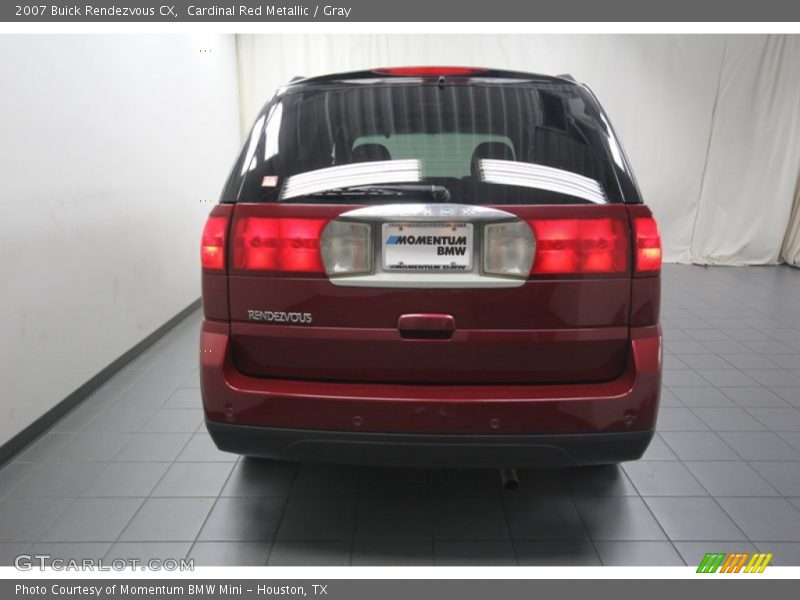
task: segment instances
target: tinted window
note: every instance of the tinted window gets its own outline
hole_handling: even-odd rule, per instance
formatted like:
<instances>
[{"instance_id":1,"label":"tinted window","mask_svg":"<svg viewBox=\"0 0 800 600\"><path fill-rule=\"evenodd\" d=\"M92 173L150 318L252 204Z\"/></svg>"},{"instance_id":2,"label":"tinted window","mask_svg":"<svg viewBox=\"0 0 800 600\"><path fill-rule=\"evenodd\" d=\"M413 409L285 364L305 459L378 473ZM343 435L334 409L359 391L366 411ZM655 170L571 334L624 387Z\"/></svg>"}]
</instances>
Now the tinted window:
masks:
<instances>
[{"instance_id":1,"label":"tinted window","mask_svg":"<svg viewBox=\"0 0 800 600\"><path fill-rule=\"evenodd\" d=\"M481 83L453 85L384 83L371 81L334 87L296 86L272 102L257 120L224 192L223 201L268 202L318 202L320 198L305 194L285 197L286 182L303 173L305 182L321 169L342 168L324 172L327 187L353 186L347 166L368 163L379 172L379 183L395 183L395 164L407 167L410 159L418 168L416 181L446 186L453 202L483 204L520 204L616 202L621 200L608 145L609 133L593 100L580 86L556 83ZM584 186L596 191L589 193L574 192ZM566 185L547 185L551 178ZM331 201L353 202L345 198Z\"/></svg>"}]
</instances>

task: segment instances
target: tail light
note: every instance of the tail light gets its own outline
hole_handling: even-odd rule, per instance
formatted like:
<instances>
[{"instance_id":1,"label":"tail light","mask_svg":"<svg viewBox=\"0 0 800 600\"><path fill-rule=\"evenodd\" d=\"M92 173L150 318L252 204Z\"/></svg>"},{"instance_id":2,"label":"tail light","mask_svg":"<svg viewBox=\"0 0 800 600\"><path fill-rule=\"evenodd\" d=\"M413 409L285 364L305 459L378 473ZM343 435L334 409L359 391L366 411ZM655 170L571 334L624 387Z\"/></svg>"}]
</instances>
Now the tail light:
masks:
<instances>
[{"instance_id":1,"label":"tail light","mask_svg":"<svg viewBox=\"0 0 800 600\"><path fill-rule=\"evenodd\" d=\"M372 270L371 228L370 224L333 220L323 230L321 242L321 251L326 273L331 276L338 276L368 273Z\"/></svg>"},{"instance_id":2,"label":"tail light","mask_svg":"<svg viewBox=\"0 0 800 600\"><path fill-rule=\"evenodd\" d=\"M662 261L662 254L661 239L656 221L652 218L635 218L634 223L636 258L636 273L656 273L660 270Z\"/></svg>"},{"instance_id":3,"label":"tail light","mask_svg":"<svg viewBox=\"0 0 800 600\"><path fill-rule=\"evenodd\" d=\"M320 252L320 236L327 219L281 218L243 217L235 220L233 235L233 268L240 270L249 270L300 273L323 273L323 267Z\"/></svg>"},{"instance_id":4,"label":"tail light","mask_svg":"<svg viewBox=\"0 0 800 600\"><path fill-rule=\"evenodd\" d=\"M414 77L439 76L462 76L475 75L487 72L489 69L478 67L438 66L413 66L411 67L394 67L373 69L373 73L384 75Z\"/></svg>"},{"instance_id":5,"label":"tail light","mask_svg":"<svg viewBox=\"0 0 800 600\"><path fill-rule=\"evenodd\" d=\"M223 216L210 216L207 220L203 229L201 245L201 264L203 269L211 271L224 271L225 267L225 247L228 218Z\"/></svg>"},{"instance_id":6,"label":"tail light","mask_svg":"<svg viewBox=\"0 0 800 600\"><path fill-rule=\"evenodd\" d=\"M495 275L524 278L528 278L533 260L534 246L533 234L529 225L523 221L489 224L484 227L484 244L483 267L484 272Z\"/></svg>"},{"instance_id":7,"label":"tail light","mask_svg":"<svg viewBox=\"0 0 800 600\"><path fill-rule=\"evenodd\" d=\"M609 218L597 219L559 219L531 220L530 224L534 231L536 240L536 255L530 274L618 273L627 271L628 248L625 222L621 219Z\"/></svg>"}]
</instances>

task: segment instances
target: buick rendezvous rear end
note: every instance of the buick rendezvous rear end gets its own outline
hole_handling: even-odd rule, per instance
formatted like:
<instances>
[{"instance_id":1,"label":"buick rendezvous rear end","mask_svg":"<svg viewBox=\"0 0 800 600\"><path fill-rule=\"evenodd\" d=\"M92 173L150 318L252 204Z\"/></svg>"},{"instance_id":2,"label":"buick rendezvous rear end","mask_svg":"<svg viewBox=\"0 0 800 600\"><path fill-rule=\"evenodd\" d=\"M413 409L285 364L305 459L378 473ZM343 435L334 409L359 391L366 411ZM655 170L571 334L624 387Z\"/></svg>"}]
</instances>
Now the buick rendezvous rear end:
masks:
<instances>
[{"instance_id":1,"label":"buick rendezvous rear end","mask_svg":"<svg viewBox=\"0 0 800 600\"><path fill-rule=\"evenodd\" d=\"M207 222L201 243L204 321L201 336L201 386L208 430L221 450L286 460L389 465L460 466L577 465L615 462L640 458L652 435L659 399L661 364L659 316L661 247L656 224L642 200L627 160L603 110L587 87L566 78L472 68L429 67L374 70L299 80L282 89L263 108Z\"/></svg>"}]
</instances>

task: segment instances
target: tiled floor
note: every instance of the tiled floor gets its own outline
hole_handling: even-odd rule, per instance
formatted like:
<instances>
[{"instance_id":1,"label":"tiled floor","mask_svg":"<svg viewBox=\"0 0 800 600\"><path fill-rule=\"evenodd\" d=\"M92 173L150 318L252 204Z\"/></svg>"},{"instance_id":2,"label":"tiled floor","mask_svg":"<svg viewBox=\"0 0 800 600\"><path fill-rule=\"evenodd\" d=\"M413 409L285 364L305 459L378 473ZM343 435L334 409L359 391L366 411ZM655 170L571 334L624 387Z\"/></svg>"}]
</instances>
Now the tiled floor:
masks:
<instances>
[{"instance_id":1,"label":"tiled floor","mask_svg":"<svg viewBox=\"0 0 800 600\"><path fill-rule=\"evenodd\" d=\"M670 265L664 271L665 383L657 435L643 460L617 467L555 471L522 471L519 491L502 492L496 471L438 471L336 468L241 459L216 451L203 428L196 369L198 314L193 315L0 471L0 565L24 551L71 557L194 557L197 564L356 564L571 564L575 565L696 564L706 551L761 550L775 553L774 564L800 565L800 270L787 267L709 268Z\"/></svg>"}]
</instances>

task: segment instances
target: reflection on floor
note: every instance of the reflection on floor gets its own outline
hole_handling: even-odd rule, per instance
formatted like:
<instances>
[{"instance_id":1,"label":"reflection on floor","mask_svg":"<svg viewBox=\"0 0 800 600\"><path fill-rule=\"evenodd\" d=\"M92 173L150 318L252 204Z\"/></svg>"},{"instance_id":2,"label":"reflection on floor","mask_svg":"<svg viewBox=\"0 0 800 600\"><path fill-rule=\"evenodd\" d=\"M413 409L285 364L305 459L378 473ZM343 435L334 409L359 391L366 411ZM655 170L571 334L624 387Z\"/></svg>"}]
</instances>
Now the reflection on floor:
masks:
<instances>
[{"instance_id":1,"label":"reflection on floor","mask_svg":"<svg viewBox=\"0 0 800 600\"><path fill-rule=\"evenodd\" d=\"M0 564L10 564L17 553L47 553L54 557L195 558L196 564L233 565L408 565L443 564L632 565L697 564L706 551L773 551L773 563L800 565L800 270L787 267L709 268L670 265L665 268L663 319L666 343L664 391L657 435L643 460L618 467L548 471L520 471L521 489L502 492L497 471L441 471L366 469L292 465L247 459L217 452L204 430L196 371L199 312L193 315L0 470Z\"/></svg>"}]
</instances>

